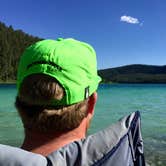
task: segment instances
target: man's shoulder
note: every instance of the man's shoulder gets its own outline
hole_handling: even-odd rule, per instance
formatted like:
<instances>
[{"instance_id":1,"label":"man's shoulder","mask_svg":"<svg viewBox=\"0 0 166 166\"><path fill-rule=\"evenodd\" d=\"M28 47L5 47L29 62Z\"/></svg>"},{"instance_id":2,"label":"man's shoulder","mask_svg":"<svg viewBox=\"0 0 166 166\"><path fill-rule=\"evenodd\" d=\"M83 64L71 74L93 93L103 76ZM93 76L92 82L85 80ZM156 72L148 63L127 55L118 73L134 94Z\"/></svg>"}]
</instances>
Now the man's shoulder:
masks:
<instances>
[{"instance_id":1,"label":"man's shoulder","mask_svg":"<svg viewBox=\"0 0 166 166\"><path fill-rule=\"evenodd\" d=\"M140 151L140 154L136 153L137 148L135 144L134 143L133 139L140 141L142 143L142 139L140 129L140 116L139 112L135 112L130 115L125 117L120 120L115 124L95 134L89 136L85 139L80 140L69 144L52 153L48 156L49 160L54 164L57 160L61 166L64 161L65 161L67 166L68 165L74 165L74 164L82 166L101 165L105 166L110 165L119 166L124 165L125 162L128 165L134 165L134 163L139 155L143 155L143 144L139 147ZM136 133L137 137L132 137L132 136L135 131Z\"/></svg>"},{"instance_id":2,"label":"man's shoulder","mask_svg":"<svg viewBox=\"0 0 166 166\"><path fill-rule=\"evenodd\" d=\"M47 166L47 161L45 157L41 155L32 153L21 149L19 148L14 147L6 145L4 145L0 144L0 166L40 166Z\"/></svg>"}]
</instances>

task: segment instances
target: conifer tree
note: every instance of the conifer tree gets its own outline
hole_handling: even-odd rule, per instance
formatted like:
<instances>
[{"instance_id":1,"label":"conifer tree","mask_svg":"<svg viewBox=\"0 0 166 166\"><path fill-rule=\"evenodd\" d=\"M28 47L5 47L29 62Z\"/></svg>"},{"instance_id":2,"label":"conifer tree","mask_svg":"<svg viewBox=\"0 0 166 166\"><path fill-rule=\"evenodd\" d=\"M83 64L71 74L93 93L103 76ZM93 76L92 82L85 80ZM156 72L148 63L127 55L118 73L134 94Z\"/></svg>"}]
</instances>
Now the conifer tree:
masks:
<instances>
[{"instance_id":1,"label":"conifer tree","mask_svg":"<svg viewBox=\"0 0 166 166\"><path fill-rule=\"evenodd\" d=\"M17 67L20 55L21 55L26 47L42 39L38 38L39 37L34 37L25 33L21 30L14 30L12 26L7 27L4 23L0 22L0 80L6 81L11 80L16 80L16 77Z\"/></svg>"}]
</instances>

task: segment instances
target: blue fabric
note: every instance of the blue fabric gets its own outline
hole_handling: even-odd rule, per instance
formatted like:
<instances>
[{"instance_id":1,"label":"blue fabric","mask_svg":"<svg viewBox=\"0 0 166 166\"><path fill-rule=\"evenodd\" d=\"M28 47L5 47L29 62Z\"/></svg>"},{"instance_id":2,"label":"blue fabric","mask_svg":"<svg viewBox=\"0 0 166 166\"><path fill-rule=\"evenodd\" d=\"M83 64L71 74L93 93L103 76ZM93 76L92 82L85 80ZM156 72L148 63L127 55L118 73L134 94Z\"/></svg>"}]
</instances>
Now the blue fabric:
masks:
<instances>
[{"instance_id":1,"label":"blue fabric","mask_svg":"<svg viewBox=\"0 0 166 166\"><path fill-rule=\"evenodd\" d=\"M143 152L143 143L141 135L140 126L140 116L139 112L135 112L128 116L123 118L115 124L93 135L88 136L87 138L82 140L73 142L67 145L52 153L46 157L32 153L16 148L4 145L0 145L0 166L60 166L111 166L109 165L118 166L144 166L145 164Z\"/></svg>"},{"instance_id":2,"label":"blue fabric","mask_svg":"<svg viewBox=\"0 0 166 166\"><path fill-rule=\"evenodd\" d=\"M27 151L23 150L22 149L9 146L0 144L0 166L47 166L47 161L45 157L41 155L32 153Z\"/></svg>"}]
</instances>

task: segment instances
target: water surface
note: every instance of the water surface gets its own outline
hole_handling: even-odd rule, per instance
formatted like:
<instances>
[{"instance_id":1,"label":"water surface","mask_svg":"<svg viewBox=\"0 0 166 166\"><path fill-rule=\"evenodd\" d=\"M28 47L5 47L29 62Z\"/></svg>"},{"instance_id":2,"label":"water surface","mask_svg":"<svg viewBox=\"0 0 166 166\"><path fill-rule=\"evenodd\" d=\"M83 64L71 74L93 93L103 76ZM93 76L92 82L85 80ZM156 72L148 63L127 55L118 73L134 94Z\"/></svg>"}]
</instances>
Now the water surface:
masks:
<instances>
[{"instance_id":1,"label":"water surface","mask_svg":"<svg viewBox=\"0 0 166 166\"><path fill-rule=\"evenodd\" d=\"M138 110L141 112L142 126L142 132L144 140L146 160L152 165L166 165L166 84L111 84L107 85L105 84L101 84L98 90L98 101L96 106L94 118L92 122L90 130L89 129L88 134L94 133L106 127L115 122L120 118L130 113ZM15 85L0 85L0 144L6 144L16 146L20 146L23 139L23 128L21 122L15 109L14 104L16 93L16 89Z\"/></svg>"}]
</instances>

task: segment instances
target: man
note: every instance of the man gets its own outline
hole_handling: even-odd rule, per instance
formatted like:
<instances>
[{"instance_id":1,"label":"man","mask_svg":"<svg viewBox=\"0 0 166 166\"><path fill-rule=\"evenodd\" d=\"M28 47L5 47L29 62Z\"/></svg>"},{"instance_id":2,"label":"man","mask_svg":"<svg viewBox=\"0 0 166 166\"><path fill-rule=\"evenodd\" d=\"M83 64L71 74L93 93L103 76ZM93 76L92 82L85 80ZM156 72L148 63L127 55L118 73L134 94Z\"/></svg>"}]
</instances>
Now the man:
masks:
<instances>
[{"instance_id":1,"label":"man","mask_svg":"<svg viewBox=\"0 0 166 166\"><path fill-rule=\"evenodd\" d=\"M54 166L52 165L63 166L67 165L74 166L85 166L98 165L108 166L112 165L116 166L129 165L144 165L143 146L140 130L140 117L138 111L122 119L116 124L108 128L93 135L86 137L86 133L94 113L94 109L97 98L96 90L101 79L97 74L96 54L94 50L89 44L72 39L60 39L54 40L45 40L38 42L27 48L21 57L18 69L17 85L18 93L16 100L16 106L23 123L25 131L25 138L21 148L24 150L3 145L0 145L0 165L10 166L11 165L25 165L29 166L34 165L47 166L45 165Z\"/></svg>"},{"instance_id":2,"label":"man","mask_svg":"<svg viewBox=\"0 0 166 166\"><path fill-rule=\"evenodd\" d=\"M71 142L85 138L87 130L89 126L91 118L92 118L97 97L97 93L96 92L100 78L97 74L96 61L96 57L94 49L88 44L71 39L58 39L57 41L53 40L46 40L38 42L26 49L21 58L18 70L17 87L18 85L18 95L16 101L16 106L23 122L25 130L25 139L22 148L26 150L41 154L46 156L55 150Z\"/></svg>"}]
</instances>

